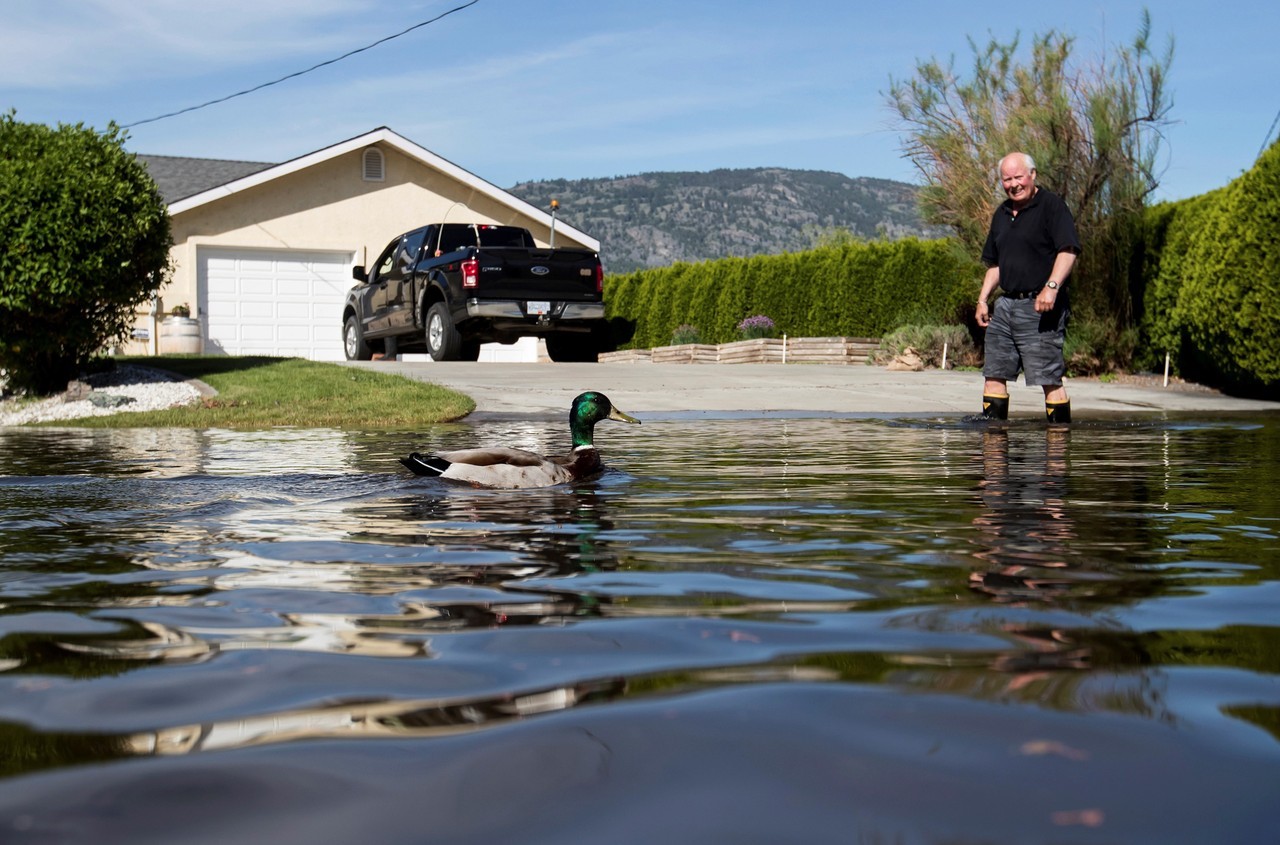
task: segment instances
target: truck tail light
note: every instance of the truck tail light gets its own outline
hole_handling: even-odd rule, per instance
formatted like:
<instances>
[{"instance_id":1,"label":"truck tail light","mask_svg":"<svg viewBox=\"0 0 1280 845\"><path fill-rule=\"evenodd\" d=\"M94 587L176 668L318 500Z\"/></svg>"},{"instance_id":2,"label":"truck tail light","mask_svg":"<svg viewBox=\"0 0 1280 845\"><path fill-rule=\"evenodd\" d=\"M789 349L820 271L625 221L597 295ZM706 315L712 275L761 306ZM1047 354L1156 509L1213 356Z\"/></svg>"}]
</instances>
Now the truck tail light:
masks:
<instances>
[{"instance_id":1,"label":"truck tail light","mask_svg":"<svg viewBox=\"0 0 1280 845\"><path fill-rule=\"evenodd\" d=\"M597 290L597 293L603 293L603 288L604 270L602 264L598 264L595 270L595 274Z\"/></svg>"},{"instance_id":2,"label":"truck tail light","mask_svg":"<svg viewBox=\"0 0 1280 845\"><path fill-rule=\"evenodd\" d=\"M474 288L478 286L478 261L475 259L468 259L462 261L460 265L462 278L462 286L465 288Z\"/></svg>"}]
</instances>

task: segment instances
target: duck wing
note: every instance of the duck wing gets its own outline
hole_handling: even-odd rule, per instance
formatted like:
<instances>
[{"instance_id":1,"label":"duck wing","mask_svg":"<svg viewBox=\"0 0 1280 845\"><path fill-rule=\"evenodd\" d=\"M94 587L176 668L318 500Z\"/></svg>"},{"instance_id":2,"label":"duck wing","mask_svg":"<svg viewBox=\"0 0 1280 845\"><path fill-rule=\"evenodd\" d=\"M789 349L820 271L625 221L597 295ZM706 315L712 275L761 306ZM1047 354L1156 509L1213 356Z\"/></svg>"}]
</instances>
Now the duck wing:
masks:
<instances>
[{"instance_id":1,"label":"duck wing","mask_svg":"<svg viewBox=\"0 0 1280 845\"><path fill-rule=\"evenodd\" d=\"M489 447L435 453L435 457L453 464L466 464L474 466L484 466L505 465L517 467L537 466L547 462L546 458L530 451L506 447Z\"/></svg>"},{"instance_id":2,"label":"duck wing","mask_svg":"<svg viewBox=\"0 0 1280 845\"><path fill-rule=\"evenodd\" d=\"M459 450L429 455L413 453L400 462L417 475L450 479L488 488L513 489L544 487L571 481L577 477L571 468L564 465L564 459L548 459L528 451L503 447Z\"/></svg>"}]
</instances>

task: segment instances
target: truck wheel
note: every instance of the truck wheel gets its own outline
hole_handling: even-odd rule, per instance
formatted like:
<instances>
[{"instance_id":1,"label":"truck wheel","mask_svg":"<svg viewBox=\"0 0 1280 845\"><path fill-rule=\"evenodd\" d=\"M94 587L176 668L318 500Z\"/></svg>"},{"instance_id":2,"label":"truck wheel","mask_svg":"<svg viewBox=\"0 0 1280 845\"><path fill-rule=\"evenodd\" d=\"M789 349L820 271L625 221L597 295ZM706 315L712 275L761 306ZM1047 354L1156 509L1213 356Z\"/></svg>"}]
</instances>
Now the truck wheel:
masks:
<instances>
[{"instance_id":1,"label":"truck wheel","mask_svg":"<svg viewBox=\"0 0 1280 845\"><path fill-rule=\"evenodd\" d=\"M447 306L443 303L434 303L427 312L425 336L427 349L434 361L459 360L462 347L462 338L454 325Z\"/></svg>"},{"instance_id":2,"label":"truck wheel","mask_svg":"<svg viewBox=\"0 0 1280 845\"><path fill-rule=\"evenodd\" d=\"M343 332L343 343L346 360L370 360L372 356L370 346L365 342L358 318L353 315L346 320Z\"/></svg>"},{"instance_id":3,"label":"truck wheel","mask_svg":"<svg viewBox=\"0 0 1280 845\"><path fill-rule=\"evenodd\" d=\"M598 342L594 334L564 334L562 335L549 335L545 339L548 356L555 362L596 362L598 353Z\"/></svg>"}]
</instances>

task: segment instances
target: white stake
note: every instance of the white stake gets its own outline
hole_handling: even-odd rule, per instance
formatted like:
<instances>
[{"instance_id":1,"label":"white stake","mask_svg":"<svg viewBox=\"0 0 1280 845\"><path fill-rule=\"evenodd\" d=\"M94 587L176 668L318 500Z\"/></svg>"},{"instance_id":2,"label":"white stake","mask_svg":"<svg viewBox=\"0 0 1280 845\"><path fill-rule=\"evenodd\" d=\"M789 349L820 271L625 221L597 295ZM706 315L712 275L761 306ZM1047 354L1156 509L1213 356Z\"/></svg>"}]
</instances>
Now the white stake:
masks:
<instances>
[{"instance_id":1,"label":"white stake","mask_svg":"<svg viewBox=\"0 0 1280 845\"><path fill-rule=\"evenodd\" d=\"M1163 386L1167 388L1169 381L1170 359L1170 352L1167 351L1166 354L1164 367Z\"/></svg>"}]
</instances>

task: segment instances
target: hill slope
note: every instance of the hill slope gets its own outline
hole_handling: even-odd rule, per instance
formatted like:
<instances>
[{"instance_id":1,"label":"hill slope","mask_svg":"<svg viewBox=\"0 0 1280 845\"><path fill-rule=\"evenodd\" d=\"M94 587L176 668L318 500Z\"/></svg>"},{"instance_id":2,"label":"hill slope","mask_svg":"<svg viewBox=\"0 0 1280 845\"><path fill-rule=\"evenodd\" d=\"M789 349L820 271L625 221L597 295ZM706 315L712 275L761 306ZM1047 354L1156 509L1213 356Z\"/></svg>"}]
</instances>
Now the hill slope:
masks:
<instances>
[{"instance_id":1,"label":"hill slope","mask_svg":"<svg viewBox=\"0 0 1280 845\"><path fill-rule=\"evenodd\" d=\"M656 172L615 178L529 181L508 189L513 194L544 210L552 197L560 201L559 219L601 240L601 253L609 273L622 273L644 268L727 257L791 252L812 248L823 234L843 228L860 237L938 237L942 231L924 226L915 209L916 186L892 180L850 177L832 172L768 168L715 170L708 172Z\"/></svg>"}]
</instances>

